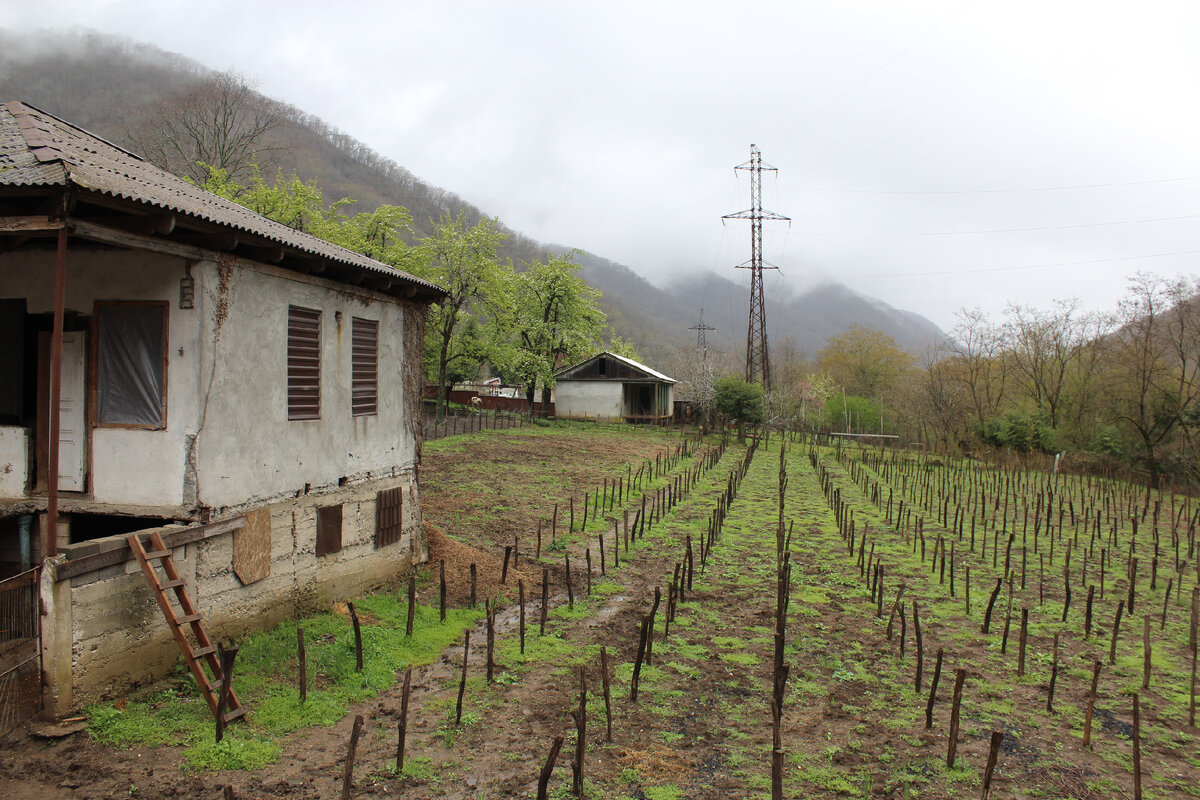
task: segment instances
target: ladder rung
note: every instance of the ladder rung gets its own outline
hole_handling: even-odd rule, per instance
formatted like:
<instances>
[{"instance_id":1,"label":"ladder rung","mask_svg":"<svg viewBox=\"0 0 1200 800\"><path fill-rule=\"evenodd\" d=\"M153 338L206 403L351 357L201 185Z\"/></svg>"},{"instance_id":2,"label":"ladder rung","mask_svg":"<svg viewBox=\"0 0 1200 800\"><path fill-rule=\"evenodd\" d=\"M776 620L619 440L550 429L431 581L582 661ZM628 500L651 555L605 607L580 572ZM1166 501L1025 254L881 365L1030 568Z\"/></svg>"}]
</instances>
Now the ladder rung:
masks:
<instances>
[{"instance_id":1,"label":"ladder rung","mask_svg":"<svg viewBox=\"0 0 1200 800\"><path fill-rule=\"evenodd\" d=\"M153 551L148 551L143 555L147 560L156 559L163 559L171 556L171 550L155 550Z\"/></svg>"},{"instance_id":2,"label":"ladder rung","mask_svg":"<svg viewBox=\"0 0 1200 800\"><path fill-rule=\"evenodd\" d=\"M166 590L186 586L186 581L181 578L174 580L164 582L159 585L159 590Z\"/></svg>"},{"instance_id":3,"label":"ladder rung","mask_svg":"<svg viewBox=\"0 0 1200 800\"><path fill-rule=\"evenodd\" d=\"M195 614L183 615L176 618L175 623L178 625L197 622L202 618L202 614L196 613Z\"/></svg>"},{"instance_id":4,"label":"ladder rung","mask_svg":"<svg viewBox=\"0 0 1200 800\"><path fill-rule=\"evenodd\" d=\"M228 711L225 715L225 722L228 723L236 720L244 716L247 712L245 705L234 710Z\"/></svg>"},{"instance_id":5,"label":"ladder rung","mask_svg":"<svg viewBox=\"0 0 1200 800\"><path fill-rule=\"evenodd\" d=\"M214 644L191 651L189 655L193 659L197 659L217 652L217 648Z\"/></svg>"},{"instance_id":6,"label":"ladder rung","mask_svg":"<svg viewBox=\"0 0 1200 800\"><path fill-rule=\"evenodd\" d=\"M214 696L219 697L220 691L224 681L220 679L210 678L208 681L208 685Z\"/></svg>"}]
</instances>

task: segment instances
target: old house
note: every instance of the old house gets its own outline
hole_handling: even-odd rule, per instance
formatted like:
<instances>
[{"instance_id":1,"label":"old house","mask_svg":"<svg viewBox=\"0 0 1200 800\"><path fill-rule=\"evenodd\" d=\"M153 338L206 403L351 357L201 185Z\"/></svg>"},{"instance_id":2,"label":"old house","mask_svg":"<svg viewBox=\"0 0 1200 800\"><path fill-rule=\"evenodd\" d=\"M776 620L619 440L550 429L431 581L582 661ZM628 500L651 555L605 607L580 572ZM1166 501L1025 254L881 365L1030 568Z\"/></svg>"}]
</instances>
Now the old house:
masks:
<instances>
[{"instance_id":1,"label":"old house","mask_svg":"<svg viewBox=\"0 0 1200 800\"><path fill-rule=\"evenodd\" d=\"M675 380L637 361L608 352L603 352L589 359L558 371L555 375L555 412L557 417L568 419L599 419L603 421L623 421L633 423L658 423L671 420L673 412L672 396Z\"/></svg>"},{"instance_id":2,"label":"old house","mask_svg":"<svg viewBox=\"0 0 1200 800\"><path fill-rule=\"evenodd\" d=\"M123 535L148 528L161 531L198 610L214 634L228 638L364 590L425 559L417 482L423 329L426 306L443 294L430 283L265 218L187 183L112 144L24 103L0 103L0 579L0 607L25 608L23 588L36 580L42 606L40 656L48 710L57 712L166 672L180 655ZM12 655L14 638L36 638L35 619L0 625L0 651ZM0 713L13 702L4 688L31 669L10 658L0 664Z\"/></svg>"}]
</instances>

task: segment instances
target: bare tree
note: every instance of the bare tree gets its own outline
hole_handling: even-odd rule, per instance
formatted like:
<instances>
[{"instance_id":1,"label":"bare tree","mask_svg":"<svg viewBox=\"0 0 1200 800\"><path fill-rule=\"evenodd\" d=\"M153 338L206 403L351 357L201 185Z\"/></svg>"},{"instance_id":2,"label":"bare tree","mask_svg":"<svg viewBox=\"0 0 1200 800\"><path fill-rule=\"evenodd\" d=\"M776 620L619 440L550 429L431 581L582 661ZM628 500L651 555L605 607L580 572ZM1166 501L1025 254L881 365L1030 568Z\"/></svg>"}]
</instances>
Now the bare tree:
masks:
<instances>
[{"instance_id":1,"label":"bare tree","mask_svg":"<svg viewBox=\"0 0 1200 800\"><path fill-rule=\"evenodd\" d=\"M257 93L241 74L233 72L221 72L210 75L190 89L152 106L141 115L131 137L137 147L148 160L163 168L202 184L208 175L202 164L225 170L232 179L243 176L257 156L272 149L267 143L267 134L284 119L283 110L279 104Z\"/></svg>"},{"instance_id":2,"label":"bare tree","mask_svg":"<svg viewBox=\"0 0 1200 800\"><path fill-rule=\"evenodd\" d=\"M989 418L996 416L1006 390L1010 362L1005 351L1004 331L1001 327L993 324L980 308L971 310L963 309L957 315L959 321L951 333L953 337L948 346L955 360L955 373L963 389L969 397L977 425L982 427Z\"/></svg>"},{"instance_id":3,"label":"bare tree","mask_svg":"<svg viewBox=\"0 0 1200 800\"><path fill-rule=\"evenodd\" d=\"M1007 327L1008 341L1018 379L1028 397L1039 408L1048 414L1051 427L1057 428L1067 386L1068 374L1086 343L1092 324L1076 298L1066 301L1057 301L1053 310L1043 311L1032 307L1011 305L1007 311L1010 321Z\"/></svg>"}]
</instances>

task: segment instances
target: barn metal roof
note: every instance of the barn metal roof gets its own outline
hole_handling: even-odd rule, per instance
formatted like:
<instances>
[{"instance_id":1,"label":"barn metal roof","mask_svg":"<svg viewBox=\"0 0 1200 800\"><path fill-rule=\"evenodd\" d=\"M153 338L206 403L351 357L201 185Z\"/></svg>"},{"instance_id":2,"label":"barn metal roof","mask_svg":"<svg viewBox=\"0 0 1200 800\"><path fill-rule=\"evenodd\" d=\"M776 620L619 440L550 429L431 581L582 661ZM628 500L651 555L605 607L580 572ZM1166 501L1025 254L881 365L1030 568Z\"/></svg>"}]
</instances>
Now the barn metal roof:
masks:
<instances>
[{"instance_id":1,"label":"barn metal roof","mask_svg":"<svg viewBox=\"0 0 1200 800\"><path fill-rule=\"evenodd\" d=\"M368 257L274 221L186 181L105 140L21 101L0 103L0 186L73 187L178 213L256 236L288 248L375 274L382 274L439 295L444 294L440 287Z\"/></svg>"}]
</instances>

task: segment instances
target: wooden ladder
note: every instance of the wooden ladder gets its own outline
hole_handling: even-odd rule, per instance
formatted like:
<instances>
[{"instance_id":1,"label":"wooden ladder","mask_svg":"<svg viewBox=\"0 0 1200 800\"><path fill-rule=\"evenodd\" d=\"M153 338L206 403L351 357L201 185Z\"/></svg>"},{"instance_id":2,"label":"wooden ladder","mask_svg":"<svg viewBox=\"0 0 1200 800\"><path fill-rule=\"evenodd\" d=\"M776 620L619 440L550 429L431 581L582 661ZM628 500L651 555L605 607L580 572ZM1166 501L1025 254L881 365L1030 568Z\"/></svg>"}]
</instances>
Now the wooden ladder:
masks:
<instances>
[{"instance_id":1,"label":"wooden ladder","mask_svg":"<svg viewBox=\"0 0 1200 800\"><path fill-rule=\"evenodd\" d=\"M214 717L218 714L219 694L224 678L217 648L210 640L203 627L201 618L187 594L185 580L181 578L173 562L171 550L167 548L160 533L156 531L148 535L149 544L153 549L147 551L138 533L128 535L126 541L140 565L157 602L163 613L186 662ZM230 686L227 696L227 707L225 711L225 724L245 716L246 712ZM173 589L182 614L177 614L166 593ZM167 580L160 581L153 562L159 562ZM197 646L192 645L185 630L189 624ZM212 674L211 679L202 667L206 663Z\"/></svg>"}]
</instances>

